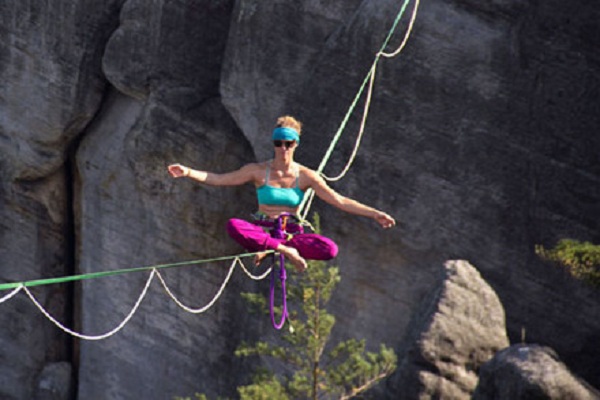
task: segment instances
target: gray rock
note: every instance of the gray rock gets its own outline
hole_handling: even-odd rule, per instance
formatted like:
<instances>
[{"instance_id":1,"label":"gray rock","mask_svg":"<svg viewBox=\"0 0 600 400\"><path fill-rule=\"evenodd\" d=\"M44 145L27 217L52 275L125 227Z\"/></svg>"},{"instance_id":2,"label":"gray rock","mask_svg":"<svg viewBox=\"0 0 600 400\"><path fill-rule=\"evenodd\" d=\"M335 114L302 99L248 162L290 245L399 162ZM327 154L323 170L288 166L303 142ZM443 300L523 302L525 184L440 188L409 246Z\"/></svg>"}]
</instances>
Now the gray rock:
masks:
<instances>
[{"instance_id":1,"label":"gray rock","mask_svg":"<svg viewBox=\"0 0 600 400\"><path fill-rule=\"evenodd\" d=\"M68 400L72 398L73 391L74 387L72 377L72 368L69 362L59 362L46 365L42 371L39 379L38 388L35 398L35 400Z\"/></svg>"},{"instance_id":2,"label":"gray rock","mask_svg":"<svg viewBox=\"0 0 600 400\"><path fill-rule=\"evenodd\" d=\"M425 301L422 309L415 317L409 329L409 340L415 342L400 362L398 373L399 377L392 383L396 395L404 399L423 399L438 398L469 399L477 384L479 368L486 362L500 349L509 345L506 333L504 310L495 292L481 277L478 271L466 261L446 261L442 276L436 289Z\"/></svg>"},{"instance_id":3,"label":"gray rock","mask_svg":"<svg viewBox=\"0 0 600 400\"><path fill-rule=\"evenodd\" d=\"M401 4L396 1L276 1L54 0L50 3L12 0L0 2L0 279L13 281L143 265L239 252L222 230L227 217L244 217L256 207L251 188L209 188L173 181L165 174L165 165L176 160L208 170L225 171L270 155L269 136L274 119L283 112L298 116L306 125L297 160L316 168L369 68ZM331 185L343 194L392 213L401 223L395 230L380 231L373 221L343 214L318 202L313 209L321 214L325 234L338 241L343 280L331 304L338 323L335 335L364 337L371 343L385 342L402 353L412 345L407 332L423 298L437 286L437 265L458 255L473 262L500 297L507 312L507 332L516 340L524 327L528 339L553 347L572 371L599 386L599 295L535 259L532 248L566 236L598 241L600 180L597 159L599 140L597 23L599 10L593 2L499 0L491 2L431 0L423 3L410 42L399 58L381 61L365 137L353 168L343 181ZM154 284L140 311L121 334L102 343L82 343L79 376L80 398L163 397L203 391L211 395L232 395L249 368L230 356L238 343L270 331L268 322L248 316L237 292L246 288L265 289L235 275L230 289L212 311L199 318L181 314ZM37 387L37 377L44 365L71 358L73 342L44 319L21 294L0 308L0 398L31 399ZM73 289L66 285L36 289L36 294L56 318L89 334L105 332L120 321L144 283L143 275L86 283ZM221 284L225 266L169 271L169 280L187 300L200 303ZM336 174L347 160L359 122L358 111L351 119L325 173ZM389 48L399 44L406 23L404 19ZM381 395L396 399L394 388ZM160 390L144 384L160 381Z\"/></svg>"},{"instance_id":4,"label":"gray rock","mask_svg":"<svg viewBox=\"0 0 600 400\"><path fill-rule=\"evenodd\" d=\"M482 366L478 385L472 400L550 400L559 399L582 400L600 400L600 393L580 378L573 374L559 358L555 351L547 347L536 345L521 344L512 346L497 353L494 358Z\"/></svg>"},{"instance_id":5,"label":"gray rock","mask_svg":"<svg viewBox=\"0 0 600 400\"><path fill-rule=\"evenodd\" d=\"M210 188L185 179L173 180L165 167L175 162L216 171L229 171L253 160L247 142L222 105L218 91L219 67L226 42L232 2L212 2L208 8L194 1L158 2L149 8L147 1L129 0L121 11L121 24L110 39L103 61L103 70L116 89L108 94L97 119L89 127L76 153L77 169L81 179L74 192L77 199L76 219L81 221L77 234L80 239L79 267L85 272L235 254L243 250L227 237L224 229L228 218L249 215L253 210L252 192L247 188ZM171 302L157 282L152 287L137 316L117 335L103 342L81 342L78 397L84 399L170 398L202 391L210 395L232 395L242 370L232 353L247 328L253 326L246 313L239 292L250 285L239 269L224 294L210 310L201 315L187 314ZM133 304L148 277L147 273L84 283L81 299L81 330L90 334L106 332L118 324ZM187 304L199 307L209 302L225 279L229 264L222 262L162 272L176 294Z\"/></svg>"},{"instance_id":6,"label":"gray rock","mask_svg":"<svg viewBox=\"0 0 600 400\"><path fill-rule=\"evenodd\" d=\"M69 157L74 138L81 134L94 115L101 102L106 81L101 72L101 56L110 33L118 24L117 18L121 0L100 2L93 0L44 2L8 0L0 4L0 272L2 281L16 281L71 274L75 271L72 208L72 173ZM32 399L37 387L37 375L47 363L68 359L72 342L51 324L20 294L9 303L3 304L0 313L0 342L3 346L0 361L0 399ZM68 323L73 320L71 290L67 285L31 289L41 302L58 320Z\"/></svg>"}]
</instances>

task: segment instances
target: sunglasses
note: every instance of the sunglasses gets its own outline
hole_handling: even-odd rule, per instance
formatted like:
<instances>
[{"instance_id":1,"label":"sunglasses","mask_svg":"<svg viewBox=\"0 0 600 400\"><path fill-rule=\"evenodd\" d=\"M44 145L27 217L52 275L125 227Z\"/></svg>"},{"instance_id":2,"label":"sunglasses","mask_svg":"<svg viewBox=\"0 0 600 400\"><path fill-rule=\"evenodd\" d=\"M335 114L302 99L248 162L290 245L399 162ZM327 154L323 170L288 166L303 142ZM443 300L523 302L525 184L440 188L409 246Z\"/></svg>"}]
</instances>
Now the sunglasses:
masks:
<instances>
[{"instance_id":1,"label":"sunglasses","mask_svg":"<svg viewBox=\"0 0 600 400\"><path fill-rule=\"evenodd\" d=\"M296 142L294 141L288 141L278 140L274 140L273 142L275 147L280 147L285 146L286 149L291 149L289 148L293 147Z\"/></svg>"}]
</instances>

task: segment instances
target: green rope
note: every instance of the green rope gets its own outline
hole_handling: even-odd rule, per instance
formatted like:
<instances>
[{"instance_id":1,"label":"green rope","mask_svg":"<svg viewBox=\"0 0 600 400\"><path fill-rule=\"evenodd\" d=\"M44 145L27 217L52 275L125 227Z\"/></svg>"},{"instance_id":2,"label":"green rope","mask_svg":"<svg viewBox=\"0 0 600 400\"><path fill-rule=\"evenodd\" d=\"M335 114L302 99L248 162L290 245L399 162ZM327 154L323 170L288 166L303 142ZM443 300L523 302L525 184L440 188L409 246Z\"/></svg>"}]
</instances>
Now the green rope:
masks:
<instances>
[{"instance_id":1,"label":"green rope","mask_svg":"<svg viewBox=\"0 0 600 400\"><path fill-rule=\"evenodd\" d=\"M327 151L316 172L322 172L331 156L336 145L340 138L342 133L362 94L369 81L374 69L373 67L376 65L381 57L381 53L384 51L392 37L403 15L410 0L405 0L388 34L375 58L375 59L368 73L363 82L341 124L333 138Z\"/></svg>"},{"instance_id":2,"label":"green rope","mask_svg":"<svg viewBox=\"0 0 600 400\"><path fill-rule=\"evenodd\" d=\"M194 265L220 261L231 260L231 259L255 256L260 253L245 253L237 255L187 261L149 266L97 272L53 278L41 279L0 284L0 290L5 290L14 289L21 286L29 287L85 280L112 276L136 272L148 271L154 269L164 269L184 266L187 265ZM274 251L267 251L268 254Z\"/></svg>"},{"instance_id":3,"label":"green rope","mask_svg":"<svg viewBox=\"0 0 600 400\"><path fill-rule=\"evenodd\" d=\"M348 110L334 136L316 171L317 173L322 174L325 167L331 157L336 146L357 104L372 76L375 72L375 68L380 59L382 54L393 36L410 0L405 0L392 25L380 49L376 55L373 63L370 68ZM308 215L310 204L314 195L313 189L309 189L303 199L299 209L299 213L304 219Z\"/></svg>"}]
</instances>

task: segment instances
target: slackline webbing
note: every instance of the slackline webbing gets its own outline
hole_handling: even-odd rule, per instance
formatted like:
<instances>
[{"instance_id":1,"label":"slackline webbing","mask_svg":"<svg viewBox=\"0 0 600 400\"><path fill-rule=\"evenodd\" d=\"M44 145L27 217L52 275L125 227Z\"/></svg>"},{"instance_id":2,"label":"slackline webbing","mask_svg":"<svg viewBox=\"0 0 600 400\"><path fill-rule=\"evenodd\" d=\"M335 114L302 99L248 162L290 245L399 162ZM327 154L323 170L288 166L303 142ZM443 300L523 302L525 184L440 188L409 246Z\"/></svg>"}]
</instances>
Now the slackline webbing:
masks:
<instances>
[{"instance_id":1,"label":"slackline webbing","mask_svg":"<svg viewBox=\"0 0 600 400\"><path fill-rule=\"evenodd\" d=\"M108 271L102 271L76 275L66 276L54 278L40 279L18 282L4 283L0 285L0 290L5 290L14 289L20 287L29 287L85 280L118 275L129 273L163 269L208 263L213 262L231 260L237 258L251 257L260 253L246 253L230 256L224 256L207 259L202 259L149 266L114 270ZM272 253L272 250L265 253Z\"/></svg>"},{"instance_id":2,"label":"slackline webbing","mask_svg":"<svg viewBox=\"0 0 600 400\"><path fill-rule=\"evenodd\" d=\"M375 77L376 67L381 57L392 58L398 55L404 48L412 31L416 17L419 4L419 0L415 0L415 3L409 24L403 40L398 49L391 53L385 53L384 51L393 36L410 0L405 0L392 25L385 40L375 58L369 71L364 79L347 112L333 138L323 158L316 171L325 179L331 181L335 181L339 180L345 176L354 160L365 128L367 116L370 106ZM323 171L329 160L355 108L367 85L368 85L368 90L363 112L361 123L353 151L346 165L338 176L334 177L329 177L324 175ZM310 188L304 197L303 201L300 206L300 210L299 215L304 219L306 219L314 198L314 191Z\"/></svg>"},{"instance_id":3,"label":"slackline webbing","mask_svg":"<svg viewBox=\"0 0 600 400\"><path fill-rule=\"evenodd\" d=\"M185 262L173 264L167 264L123 270L119 270L119 273L146 271L151 270L143 289L135 303L129 312L125 317L117 326L102 334L90 335L74 331L63 324L50 314L27 287L23 285L29 282L20 282L18 287L0 299L0 304L13 297L23 290L32 302L47 319L64 332L80 339L93 341L102 340L112 336L121 331L134 315L143 301L154 278L157 277L165 291L174 302L181 308L187 312L195 314L203 313L213 306L223 293L229 281L236 266L239 265L248 276L254 280L261 280L268 276L271 272L272 267L268 268L262 275L254 275L247 270L240 257L245 256L250 256L257 253L249 253L228 257L222 257L206 260L195 260L191 262ZM183 304L173 293L160 273L158 268L166 268L185 265L192 263L219 261L229 258L232 262L225 278L221 286L211 300L204 307L194 308ZM87 274L87 280L92 275L97 275L94 277L109 276L103 273L102 275L94 274ZM39 287L41 281L49 281L51 280L36 280ZM64 282L69 281L73 281L74 279L60 280ZM52 279L53 283L57 283L56 279Z\"/></svg>"}]
</instances>

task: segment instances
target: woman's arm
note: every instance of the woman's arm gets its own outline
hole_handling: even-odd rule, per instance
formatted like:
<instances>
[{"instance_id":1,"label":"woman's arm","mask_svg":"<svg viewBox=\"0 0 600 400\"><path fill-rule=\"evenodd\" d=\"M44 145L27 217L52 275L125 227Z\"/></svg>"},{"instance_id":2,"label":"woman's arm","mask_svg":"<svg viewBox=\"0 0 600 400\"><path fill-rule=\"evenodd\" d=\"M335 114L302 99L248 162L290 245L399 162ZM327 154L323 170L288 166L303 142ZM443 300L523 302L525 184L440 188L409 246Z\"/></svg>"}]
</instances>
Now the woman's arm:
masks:
<instances>
[{"instance_id":1,"label":"woman's arm","mask_svg":"<svg viewBox=\"0 0 600 400\"><path fill-rule=\"evenodd\" d=\"M330 187L318 173L309 169L305 169L305 174L309 181L309 185L315 192L317 196L329 204L349 213L367 217L374 219L384 228L390 228L396 225L395 220L389 215L381 211L361 203L355 200L342 196Z\"/></svg>"},{"instance_id":2,"label":"woman's arm","mask_svg":"<svg viewBox=\"0 0 600 400\"><path fill-rule=\"evenodd\" d=\"M249 164L243 167L238 170L226 173L220 174L204 171L196 170L180 164L168 165L168 170L174 178L188 177L202 183L214 186L235 186L255 181L256 172L260 167L256 164Z\"/></svg>"}]
</instances>

